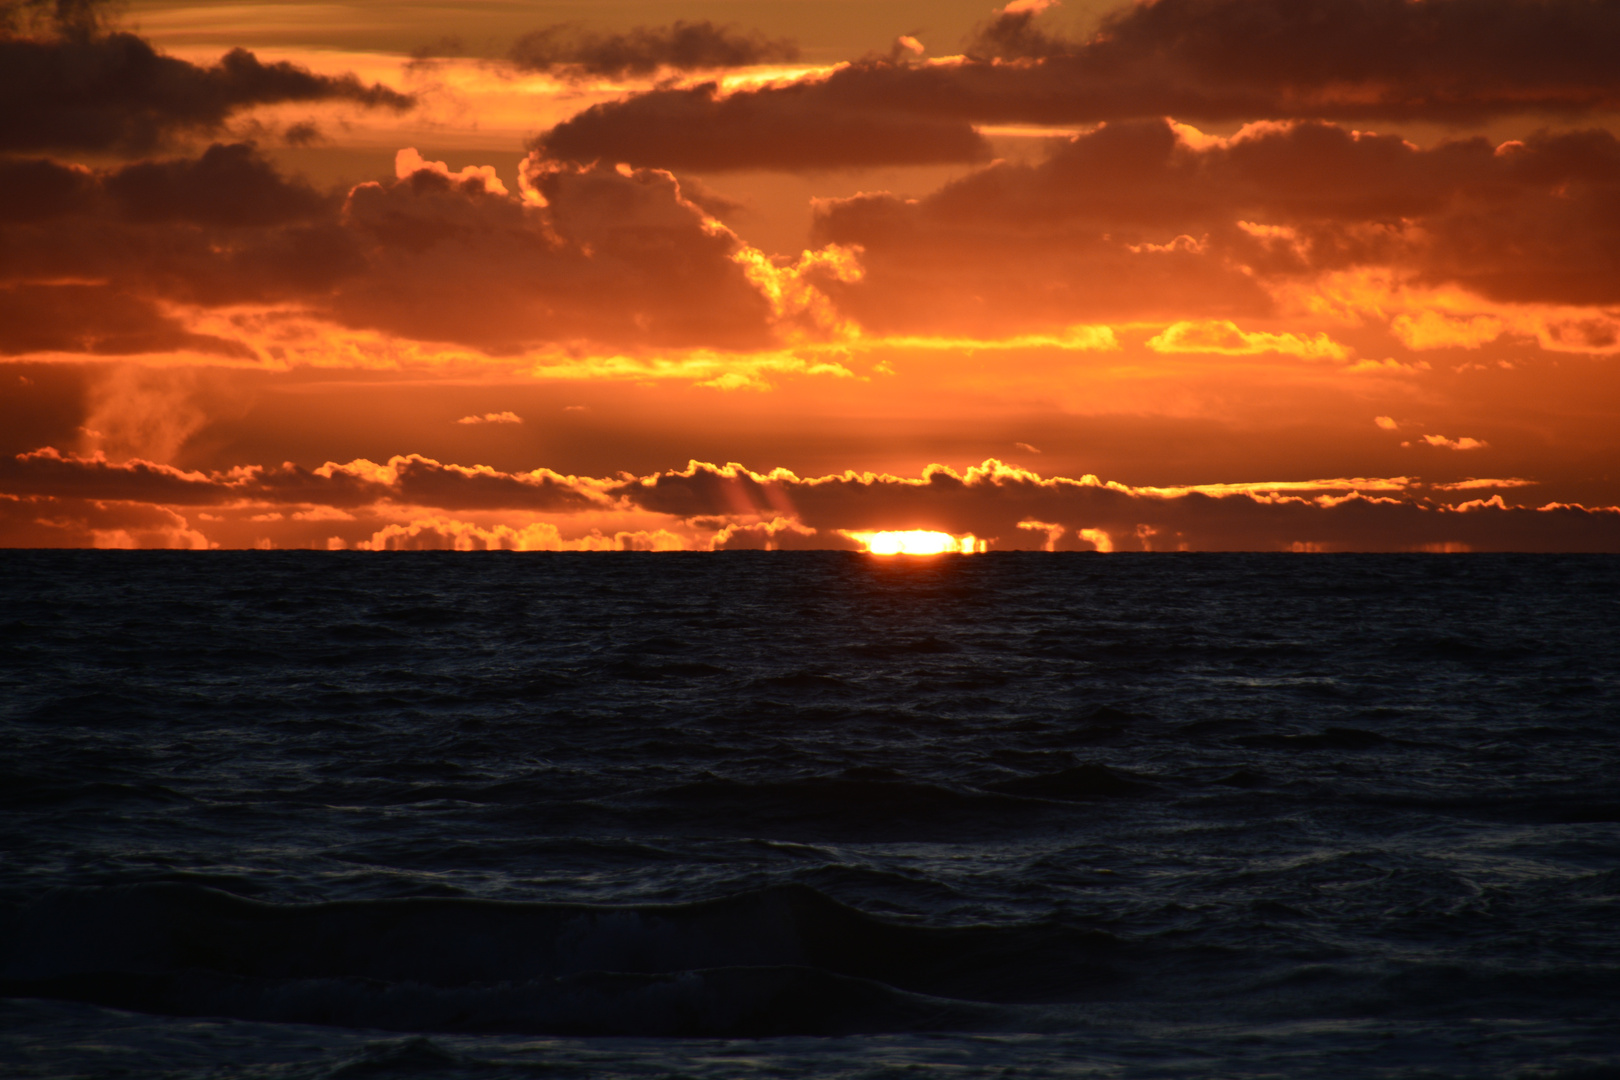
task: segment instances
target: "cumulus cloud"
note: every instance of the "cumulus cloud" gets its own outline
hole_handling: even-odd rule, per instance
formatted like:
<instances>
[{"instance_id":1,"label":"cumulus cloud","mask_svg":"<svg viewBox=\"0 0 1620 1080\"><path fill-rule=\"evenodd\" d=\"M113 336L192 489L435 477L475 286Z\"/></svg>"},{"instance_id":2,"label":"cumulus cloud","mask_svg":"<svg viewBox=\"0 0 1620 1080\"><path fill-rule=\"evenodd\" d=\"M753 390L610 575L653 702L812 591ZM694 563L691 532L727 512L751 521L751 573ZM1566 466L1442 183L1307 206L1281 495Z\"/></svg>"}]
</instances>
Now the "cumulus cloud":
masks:
<instances>
[{"instance_id":1,"label":"cumulus cloud","mask_svg":"<svg viewBox=\"0 0 1620 1080\"><path fill-rule=\"evenodd\" d=\"M1442 435L1424 435L1421 440L1430 446L1458 451L1476 450L1486 448L1489 444L1485 441L1470 437L1463 437L1455 439L1448 438Z\"/></svg>"},{"instance_id":2,"label":"cumulus cloud","mask_svg":"<svg viewBox=\"0 0 1620 1080\"><path fill-rule=\"evenodd\" d=\"M323 193L283 175L250 145L214 145L201 155L95 170L44 160L0 160L0 306L12 317L0 323L0 351L12 354L57 351L123 354L188 350L254 360L258 344L230 337L230 321L212 319L208 333L188 330L184 312L237 305L275 305L312 319L404 338L509 353L548 343L591 343L616 348L658 347L753 348L772 344L790 292L810 324L815 293L796 282L797 269L772 267L685 195L667 172L529 161L522 192L511 193L487 165L455 171L402 150L397 180L359 185L345 196Z\"/></svg>"},{"instance_id":3,"label":"cumulus cloud","mask_svg":"<svg viewBox=\"0 0 1620 1080\"><path fill-rule=\"evenodd\" d=\"M335 209L333 201L302 182L285 178L250 145L246 144L212 145L197 158L139 162L106 174L102 184L124 221L143 223L184 223L237 227L275 226L315 219Z\"/></svg>"},{"instance_id":4,"label":"cumulus cloud","mask_svg":"<svg viewBox=\"0 0 1620 1080\"><path fill-rule=\"evenodd\" d=\"M279 226L333 217L340 202L299 180L286 178L250 144L214 144L197 157L145 161L103 171L58 163L48 159L0 158L0 223L21 226L49 223L56 235L75 226L74 219L97 218L96 225L196 225L226 228ZM24 235L15 232L9 238L16 246ZM14 262L7 270L18 273Z\"/></svg>"},{"instance_id":5,"label":"cumulus cloud","mask_svg":"<svg viewBox=\"0 0 1620 1080\"><path fill-rule=\"evenodd\" d=\"M514 43L507 55L510 61L521 69L558 73L568 77L603 76L613 78L651 75L663 69L687 72L737 67L798 60L799 49L792 40L771 38L707 20L677 21L667 26L641 27L618 33L592 31L572 23L556 24L525 34Z\"/></svg>"},{"instance_id":6,"label":"cumulus cloud","mask_svg":"<svg viewBox=\"0 0 1620 1080\"><path fill-rule=\"evenodd\" d=\"M206 535L191 526L186 517L167 508L141 503L106 503L71 498L27 499L0 493L0 547L65 547L126 549L153 548L200 550L211 546Z\"/></svg>"},{"instance_id":7,"label":"cumulus cloud","mask_svg":"<svg viewBox=\"0 0 1620 1080\"><path fill-rule=\"evenodd\" d=\"M1170 121L1114 123L1068 139L1037 164L997 162L918 200L878 192L818 202L812 239L860 249L865 275L859 283L829 284L829 294L868 329L907 333L922 327L991 334L1062 325L1079 318L1152 318L1218 327L1233 316L1264 317L1313 292L1325 278L1376 270L1427 288L1460 287L1488 304L1569 305L1577 309L1534 326L1537 336L1594 352L1612 347L1617 329L1601 310L1580 316L1579 307L1620 303L1620 280L1607 253L1620 246L1620 221L1611 210L1620 193L1620 141L1605 130L1542 134L1498 147L1481 138L1446 141L1425 150L1397 137L1359 133L1325 121L1252 124L1230 137L1211 137ZM1390 330L1413 347L1474 346L1531 323L1491 314L1396 313ZM1334 355L1338 346L1315 336L1269 343L1286 352ZM1205 342L1217 351L1255 351L1261 341L1225 333Z\"/></svg>"},{"instance_id":8,"label":"cumulus cloud","mask_svg":"<svg viewBox=\"0 0 1620 1080\"><path fill-rule=\"evenodd\" d=\"M1272 352L1312 359L1344 360L1349 356L1349 350L1323 333L1308 335L1243 330L1229 320L1210 320L1199 322L1177 321L1145 342L1148 348L1161 353L1198 353L1224 355L1250 355Z\"/></svg>"},{"instance_id":9,"label":"cumulus cloud","mask_svg":"<svg viewBox=\"0 0 1620 1080\"><path fill-rule=\"evenodd\" d=\"M669 173L531 161L524 177L530 199L494 192L482 177L459 178L425 167L392 184L364 184L351 191L343 213L346 230L359 244L368 269L340 285L332 309L347 325L370 327L418 339L467 343L494 351L516 351L533 342L582 340L624 345L758 347L771 343L769 305L733 257L743 248L738 238L682 197L677 183Z\"/></svg>"},{"instance_id":10,"label":"cumulus cloud","mask_svg":"<svg viewBox=\"0 0 1620 1080\"><path fill-rule=\"evenodd\" d=\"M457 423L463 425L496 424L523 424L523 418L511 411L485 413L481 415L470 415L460 418Z\"/></svg>"},{"instance_id":11,"label":"cumulus cloud","mask_svg":"<svg viewBox=\"0 0 1620 1080\"><path fill-rule=\"evenodd\" d=\"M1062 541L1069 530L1064 524L1048 522L1032 519L1026 519L1016 522L1016 528L1044 533L1046 538L1043 549L1050 552L1057 550L1057 544Z\"/></svg>"},{"instance_id":12,"label":"cumulus cloud","mask_svg":"<svg viewBox=\"0 0 1620 1080\"><path fill-rule=\"evenodd\" d=\"M215 146L198 158L142 162L117 169L93 170L41 160L0 161L0 243L7 253L0 265L0 303L11 317L0 321L0 349L13 354L56 351L110 354L191 351L250 360L256 355L243 341L188 329L179 306L281 301L321 295L341 276L361 269L358 254L338 223L340 201L280 175L249 146Z\"/></svg>"},{"instance_id":13,"label":"cumulus cloud","mask_svg":"<svg viewBox=\"0 0 1620 1080\"><path fill-rule=\"evenodd\" d=\"M713 85L661 91L584 113L549 133L523 167L525 189L509 192L490 166L454 170L402 151L398 177L335 196L284 176L250 145L214 145L202 154L99 170L28 158L0 159L0 286L17 318L0 336L0 351L113 353L186 351L243 359L267 355L265 343L234 336L229 321L188 318L185 310L268 304L351 329L511 355L542 346L753 350L786 341L848 338L857 332L942 342L1036 342L1090 323L1158 321L1150 349L1346 360L1348 347L1321 331L1302 333L1277 320L1320 300L1324 282L1378 271L1405 290L1464 290L1475 308L1348 307L1350 321L1376 317L1409 349L1474 348L1506 336L1569 352L1620 352L1620 278L1611 267L1620 239L1620 140L1603 130L1539 134L1498 146L1477 137L1425 147L1320 121L1254 123L1226 138L1164 120L1115 122L1059 142L1040 163L995 162L920 199L879 192L816 202L811 254L790 265L751 248L713 217L713 201L660 168L616 167L617 151L586 165L555 141L604 117L653 110L619 147L633 161L691 154L715 167L746 166L779 138L783 168L834 161L761 109L764 91L723 94ZM676 101L719 118L699 137L656 121L658 109ZM862 138L828 128L829 154L859 154L910 136ZM838 106L852 123L884 125L896 116L849 99ZM1088 348L1118 344L1110 327L1092 325ZM978 149L984 141L964 123L956 130ZM802 98L809 83L770 90Z\"/></svg>"}]
</instances>

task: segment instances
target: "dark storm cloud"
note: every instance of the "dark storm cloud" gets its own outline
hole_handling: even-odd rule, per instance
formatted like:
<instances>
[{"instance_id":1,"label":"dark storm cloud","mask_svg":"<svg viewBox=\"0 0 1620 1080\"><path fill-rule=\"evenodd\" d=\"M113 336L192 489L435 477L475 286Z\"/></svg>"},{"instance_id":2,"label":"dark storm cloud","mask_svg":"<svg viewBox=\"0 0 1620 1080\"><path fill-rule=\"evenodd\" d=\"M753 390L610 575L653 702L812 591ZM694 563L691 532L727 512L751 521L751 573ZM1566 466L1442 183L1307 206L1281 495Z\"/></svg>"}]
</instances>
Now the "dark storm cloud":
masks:
<instances>
[{"instance_id":1,"label":"dark storm cloud","mask_svg":"<svg viewBox=\"0 0 1620 1080\"><path fill-rule=\"evenodd\" d=\"M284 102L350 101L360 105L401 110L411 106L414 99L379 84L363 85L354 75L324 76L287 62L263 63L247 50L233 49L212 66L203 67L163 54L132 33L68 34L49 37L0 36L0 152L23 153L49 150L102 151L139 155L172 141L176 136L216 132L234 112L251 106Z\"/></svg>"},{"instance_id":2,"label":"dark storm cloud","mask_svg":"<svg viewBox=\"0 0 1620 1080\"><path fill-rule=\"evenodd\" d=\"M757 169L794 170L897 164L916 165L987 160L990 147L967 121L885 109L880 102L831 100L820 83L802 83L723 95L713 83L693 87L655 90L620 101L595 105L556 126L535 141L533 149L559 160L621 162L644 166L702 171Z\"/></svg>"},{"instance_id":3,"label":"dark storm cloud","mask_svg":"<svg viewBox=\"0 0 1620 1080\"><path fill-rule=\"evenodd\" d=\"M669 26L636 28L622 33L594 32L570 23L552 25L522 36L511 48L508 58L520 68L576 76L645 76L662 69L689 71L738 67L799 59L799 50L794 42L700 20L691 22L677 21Z\"/></svg>"}]
</instances>

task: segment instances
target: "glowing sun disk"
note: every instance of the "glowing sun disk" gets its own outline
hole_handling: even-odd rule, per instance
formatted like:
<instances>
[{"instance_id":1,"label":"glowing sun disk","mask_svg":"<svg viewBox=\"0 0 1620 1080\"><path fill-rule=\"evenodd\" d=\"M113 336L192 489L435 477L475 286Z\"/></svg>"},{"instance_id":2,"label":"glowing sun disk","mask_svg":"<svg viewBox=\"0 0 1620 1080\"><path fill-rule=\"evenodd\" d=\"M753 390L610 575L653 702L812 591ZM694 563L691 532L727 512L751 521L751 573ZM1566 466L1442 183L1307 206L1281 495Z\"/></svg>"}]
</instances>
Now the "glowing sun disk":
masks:
<instances>
[{"instance_id":1,"label":"glowing sun disk","mask_svg":"<svg viewBox=\"0 0 1620 1080\"><path fill-rule=\"evenodd\" d=\"M971 534L959 537L944 532L925 530L852 532L846 535L866 545L868 552L877 555L932 555L946 553L961 553L968 554L983 551L986 545Z\"/></svg>"}]
</instances>

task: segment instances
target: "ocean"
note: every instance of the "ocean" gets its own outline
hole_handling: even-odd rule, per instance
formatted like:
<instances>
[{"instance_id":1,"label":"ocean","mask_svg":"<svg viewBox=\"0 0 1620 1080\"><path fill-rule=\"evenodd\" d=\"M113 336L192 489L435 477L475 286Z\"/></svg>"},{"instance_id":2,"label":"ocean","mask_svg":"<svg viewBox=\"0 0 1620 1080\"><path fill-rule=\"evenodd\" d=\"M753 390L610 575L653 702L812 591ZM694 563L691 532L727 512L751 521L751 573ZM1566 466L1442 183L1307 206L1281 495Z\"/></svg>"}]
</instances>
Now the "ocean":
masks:
<instances>
[{"instance_id":1,"label":"ocean","mask_svg":"<svg viewBox=\"0 0 1620 1080\"><path fill-rule=\"evenodd\" d=\"M8 551L0 561L0 1072L13 1077L1497 1077L1620 1078L1620 558L1610 556L1003 554L892 559L850 553L602 554Z\"/></svg>"}]
</instances>

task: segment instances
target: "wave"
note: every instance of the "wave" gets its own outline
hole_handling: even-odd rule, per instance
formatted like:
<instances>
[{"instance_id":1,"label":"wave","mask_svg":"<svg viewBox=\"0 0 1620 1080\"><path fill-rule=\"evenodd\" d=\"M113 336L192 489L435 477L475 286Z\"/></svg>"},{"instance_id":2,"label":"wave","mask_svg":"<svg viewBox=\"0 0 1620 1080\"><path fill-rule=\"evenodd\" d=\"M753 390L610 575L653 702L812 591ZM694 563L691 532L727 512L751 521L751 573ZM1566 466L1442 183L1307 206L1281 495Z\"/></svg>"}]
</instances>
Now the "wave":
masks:
<instances>
[{"instance_id":1,"label":"wave","mask_svg":"<svg viewBox=\"0 0 1620 1080\"><path fill-rule=\"evenodd\" d=\"M911 994L873 982L801 967L758 967L698 970L660 975L596 972L514 983L449 987L348 978L270 980L198 971L159 973L99 973L41 981L18 995L60 998L171 1016L220 1016L252 1021L313 1024L392 1031L583 1036L714 1037L823 1036L927 1031L990 1030L1007 1025L1009 1009Z\"/></svg>"},{"instance_id":2,"label":"wave","mask_svg":"<svg viewBox=\"0 0 1620 1080\"><path fill-rule=\"evenodd\" d=\"M0 994L58 998L151 1012L423 1031L668 1035L823 1034L997 1027L1005 1020L1007 1005L1081 1000L1116 977L1110 963L1120 943L1108 934L1052 922L997 926L931 927L880 919L800 885L783 885L692 904L617 906L423 898L275 906L189 884L58 891L7 915L0 925Z\"/></svg>"},{"instance_id":3,"label":"wave","mask_svg":"<svg viewBox=\"0 0 1620 1080\"><path fill-rule=\"evenodd\" d=\"M843 823L855 828L879 823L891 829L898 820L931 823L982 821L986 815L998 811L1035 809L1001 792L961 791L926 782L894 778L872 779L863 776L809 777L786 780L744 781L710 775L705 778L641 793L643 797L682 814L750 820L783 821L794 823Z\"/></svg>"},{"instance_id":4,"label":"wave","mask_svg":"<svg viewBox=\"0 0 1620 1080\"><path fill-rule=\"evenodd\" d=\"M1057 771L1013 776L977 787L949 785L911 778L892 770L857 766L834 776L810 776L779 780L741 780L710 774L683 783L628 792L601 800L600 805L642 821L651 810L664 822L730 830L745 822L748 829L770 828L778 836L949 836L957 838L1022 828L1061 817L1073 809L1063 805L1155 793L1158 785L1097 763L1084 763Z\"/></svg>"},{"instance_id":5,"label":"wave","mask_svg":"<svg viewBox=\"0 0 1620 1080\"><path fill-rule=\"evenodd\" d=\"M1027 797L1059 801L1078 801L1137 794L1148 790L1149 785L1098 764L1086 763L1056 772L1022 777L989 785L988 790Z\"/></svg>"}]
</instances>

